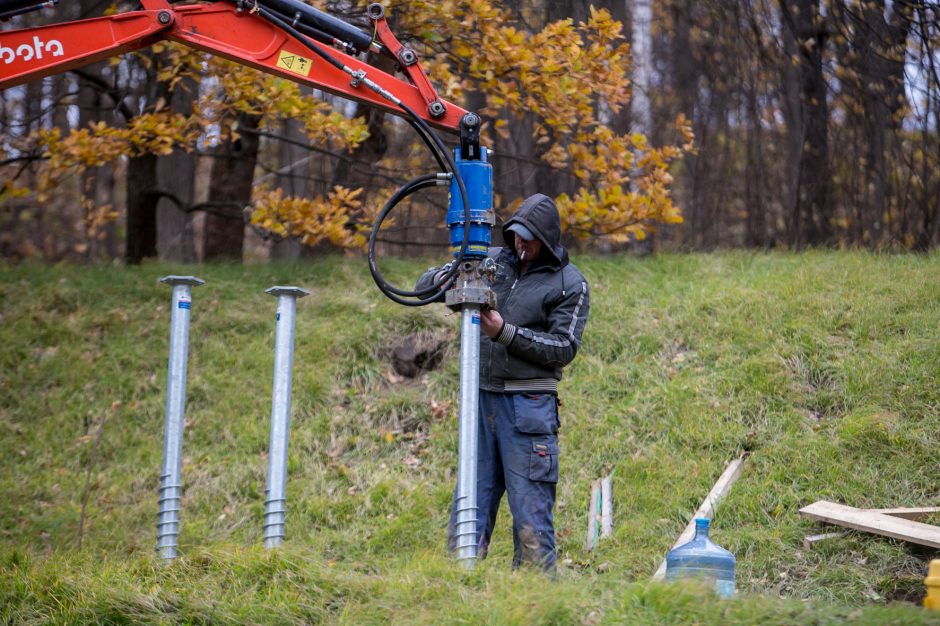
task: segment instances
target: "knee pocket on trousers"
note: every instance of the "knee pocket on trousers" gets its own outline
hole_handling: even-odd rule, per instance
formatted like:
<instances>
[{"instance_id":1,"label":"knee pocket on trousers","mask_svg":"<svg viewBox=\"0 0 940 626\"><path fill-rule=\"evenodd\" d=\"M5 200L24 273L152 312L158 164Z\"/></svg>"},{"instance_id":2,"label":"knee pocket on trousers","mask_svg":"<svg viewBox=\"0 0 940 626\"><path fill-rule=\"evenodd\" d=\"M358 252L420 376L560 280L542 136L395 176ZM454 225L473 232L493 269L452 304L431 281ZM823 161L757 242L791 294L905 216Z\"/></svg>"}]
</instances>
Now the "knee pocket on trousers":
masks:
<instances>
[{"instance_id":1,"label":"knee pocket on trousers","mask_svg":"<svg viewBox=\"0 0 940 626\"><path fill-rule=\"evenodd\" d=\"M557 398L551 394L541 394L520 393L513 395L514 427L520 433L536 435L553 435L557 433L559 428L559 422L557 406Z\"/></svg>"},{"instance_id":2,"label":"knee pocket on trousers","mask_svg":"<svg viewBox=\"0 0 940 626\"><path fill-rule=\"evenodd\" d=\"M559 447L557 442L547 439L533 439L529 459L529 467L528 476L530 480L540 482L557 483L559 476Z\"/></svg>"}]
</instances>

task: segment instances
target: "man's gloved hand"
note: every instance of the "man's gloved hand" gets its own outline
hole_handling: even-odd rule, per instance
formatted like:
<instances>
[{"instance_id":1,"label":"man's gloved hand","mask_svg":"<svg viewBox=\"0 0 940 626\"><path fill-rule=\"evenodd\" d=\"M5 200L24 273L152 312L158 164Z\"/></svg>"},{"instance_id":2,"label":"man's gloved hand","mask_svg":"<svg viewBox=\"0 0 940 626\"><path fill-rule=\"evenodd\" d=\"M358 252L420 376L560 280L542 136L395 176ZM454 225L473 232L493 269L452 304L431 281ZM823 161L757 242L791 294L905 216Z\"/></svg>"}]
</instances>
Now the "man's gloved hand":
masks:
<instances>
[{"instance_id":1,"label":"man's gloved hand","mask_svg":"<svg viewBox=\"0 0 940 626\"><path fill-rule=\"evenodd\" d=\"M504 326L504 321L499 312L488 307L484 307L480 312L481 326L481 331L490 338L494 338L498 336Z\"/></svg>"}]
</instances>

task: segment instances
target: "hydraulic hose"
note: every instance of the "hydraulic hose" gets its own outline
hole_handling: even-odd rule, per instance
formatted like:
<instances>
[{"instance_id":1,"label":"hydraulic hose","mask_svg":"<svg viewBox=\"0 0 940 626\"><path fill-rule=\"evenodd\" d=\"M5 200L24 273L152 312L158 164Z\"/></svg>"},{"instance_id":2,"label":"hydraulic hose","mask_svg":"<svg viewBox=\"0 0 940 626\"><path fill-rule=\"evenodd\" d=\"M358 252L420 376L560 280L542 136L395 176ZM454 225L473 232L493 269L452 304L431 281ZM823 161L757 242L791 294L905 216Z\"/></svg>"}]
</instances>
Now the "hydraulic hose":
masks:
<instances>
[{"instance_id":1,"label":"hydraulic hose","mask_svg":"<svg viewBox=\"0 0 940 626\"><path fill-rule=\"evenodd\" d=\"M442 155L446 163L445 172L449 172L457 183L463 204L465 226L462 241L454 262L441 278L425 289L412 291L395 289L384 280L380 281L381 274L376 275L377 266L374 257L374 245L370 245L369 252L370 269L378 287L390 299L406 306L422 306L437 301L439 297L438 291L449 283L457 273L469 247L471 215L467 192L462 178L450 153L438 135L413 111L403 103L399 103L400 107L408 113L412 118L429 147L436 143L437 150L432 150L439 162ZM382 212L386 215L402 200L417 189L407 189L410 183L406 183L388 202ZM378 218L373 228L373 235L370 239L374 238L382 222ZM419 299L413 301L403 300L392 295ZM433 294L430 298L423 298L429 294ZM380 217L384 222L384 218L380 212Z\"/></svg>"},{"instance_id":2,"label":"hydraulic hose","mask_svg":"<svg viewBox=\"0 0 940 626\"><path fill-rule=\"evenodd\" d=\"M450 153L441 139L425 121L395 96L364 76L359 76L360 80L371 89L396 105L406 113L409 123L416 131L426 145L445 174L450 174L456 182L463 202L465 228L460 248L449 270L429 287L419 290L405 290L394 287L385 280L378 268L375 257L375 245L378 232L383 222L398 203L415 191L440 184L443 179L437 173L420 176L406 183L389 199L377 218L370 235L368 253L370 271L380 291L390 299L405 306L423 306L439 300L439 291L451 281L456 274L469 248L471 213L466 187ZM330 64L348 74L354 75L354 70L344 65L340 60L314 44L305 35L285 20L283 14L272 9L260 2L254 6L259 15L282 29Z\"/></svg>"},{"instance_id":3,"label":"hydraulic hose","mask_svg":"<svg viewBox=\"0 0 940 626\"><path fill-rule=\"evenodd\" d=\"M0 0L0 20L6 21L15 16L53 6L58 3L58 0Z\"/></svg>"},{"instance_id":4,"label":"hydraulic hose","mask_svg":"<svg viewBox=\"0 0 940 626\"><path fill-rule=\"evenodd\" d=\"M354 55L359 52L352 43L342 40L331 34L314 26L309 25L303 22L297 21L290 16L276 9L268 8L271 14L277 17L284 22L292 24L298 31L311 38L324 44L338 47L347 54Z\"/></svg>"},{"instance_id":5,"label":"hydraulic hose","mask_svg":"<svg viewBox=\"0 0 940 626\"><path fill-rule=\"evenodd\" d=\"M450 272L427 288L413 291L400 289L387 282L378 267L376 261L375 248L377 237L382 225L396 205L413 193L422 189L439 185L449 178L436 174L426 174L413 179L401 187L387 202L377 217L369 237L368 246L368 258L370 271L376 283L384 294L395 302L408 306L420 306L440 300L440 288L447 284L454 272ZM404 298L418 298L418 300L409 300Z\"/></svg>"},{"instance_id":6,"label":"hydraulic hose","mask_svg":"<svg viewBox=\"0 0 940 626\"><path fill-rule=\"evenodd\" d=\"M320 57L338 69L345 71L345 67L342 62L312 43L304 34L280 17L280 14L273 11L260 3L255 6L255 9L260 16L272 23L291 35Z\"/></svg>"},{"instance_id":7,"label":"hydraulic hose","mask_svg":"<svg viewBox=\"0 0 940 626\"><path fill-rule=\"evenodd\" d=\"M341 19L313 7L299 0L260 0L267 10L278 13L292 25L303 25L324 33L331 39L336 39L348 44L357 52L364 52L374 47L373 35ZM382 49L390 58L394 58L389 51Z\"/></svg>"}]
</instances>

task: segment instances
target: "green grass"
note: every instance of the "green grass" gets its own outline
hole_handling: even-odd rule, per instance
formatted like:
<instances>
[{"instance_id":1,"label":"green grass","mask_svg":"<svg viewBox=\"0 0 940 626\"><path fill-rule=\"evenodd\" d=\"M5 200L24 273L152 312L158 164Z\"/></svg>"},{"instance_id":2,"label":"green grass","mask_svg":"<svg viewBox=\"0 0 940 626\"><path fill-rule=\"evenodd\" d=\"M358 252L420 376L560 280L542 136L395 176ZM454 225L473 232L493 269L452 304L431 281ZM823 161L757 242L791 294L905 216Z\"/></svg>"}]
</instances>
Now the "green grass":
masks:
<instances>
[{"instance_id":1,"label":"green grass","mask_svg":"<svg viewBox=\"0 0 940 626\"><path fill-rule=\"evenodd\" d=\"M534 623L727 624L940 623L919 607L927 564L937 552L859 532L804 552L802 538L827 528L797 516L798 508L822 498L865 508L940 505L936 452L940 443L940 256L883 256L860 253L757 254L735 253L577 259L592 286L592 310L583 348L562 384L562 472L556 516L561 566L555 583L529 571L510 573L512 545L505 506L489 558L466 573L445 555L444 530L455 473L459 319L439 306L410 309L386 301L371 282L364 261L334 258L301 264L111 267L0 265L0 623ZM194 273L208 282L193 291L180 560L164 565L153 554L163 430L170 289L156 280L169 273ZM313 292L298 304L286 544L274 553L260 549L273 353L275 299L262 292L273 284L298 284ZM738 598L723 602L698 589L649 583L649 577L728 461L747 449L751 454L743 474L715 514L713 538L738 556ZM424 329L447 330L454 339L443 367L416 381L400 382L389 373L388 345L398 336ZM583 550L590 481L613 471L616 529L592 553ZM76 547L86 478L101 420L105 425L93 459L82 549ZM389 261L387 273L407 285L428 263Z\"/></svg>"}]
</instances>

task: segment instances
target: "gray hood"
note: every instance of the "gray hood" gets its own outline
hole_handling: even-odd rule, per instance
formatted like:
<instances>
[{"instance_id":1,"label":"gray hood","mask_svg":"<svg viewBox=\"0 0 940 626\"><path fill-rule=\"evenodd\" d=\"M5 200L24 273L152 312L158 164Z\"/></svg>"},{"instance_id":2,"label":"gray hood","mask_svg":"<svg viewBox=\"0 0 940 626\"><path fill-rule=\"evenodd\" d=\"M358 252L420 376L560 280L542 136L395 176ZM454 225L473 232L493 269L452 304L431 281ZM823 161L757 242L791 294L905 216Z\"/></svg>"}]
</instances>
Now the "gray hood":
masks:
<instances>
[{"instance_id":1,"label":"gray hood","mask_svg":"<svg viewBox=\"0 0 940 626\"><path fill-rule=\"evenodd\" d=\"M543 243L543 255L542 262L556 269L560 269L568 264L569 260L568 253L565 247L561 245L561 230L560 219L557 208L553 199L543 194L536 194L525 199L516 212L503 226L503 236L508 248L513 249L513 245L515 234L507 229L514 223L520 223L531 231Z\"/></svg>"}]
</instances>

